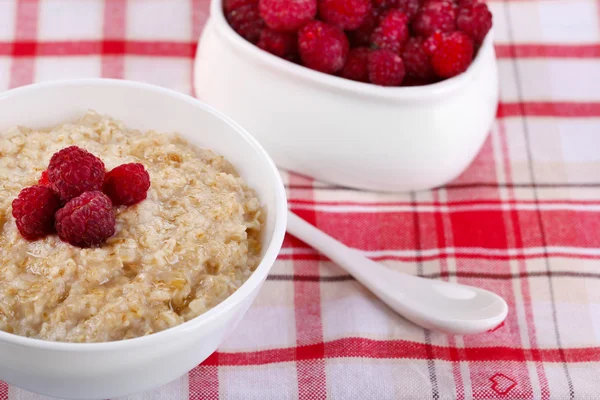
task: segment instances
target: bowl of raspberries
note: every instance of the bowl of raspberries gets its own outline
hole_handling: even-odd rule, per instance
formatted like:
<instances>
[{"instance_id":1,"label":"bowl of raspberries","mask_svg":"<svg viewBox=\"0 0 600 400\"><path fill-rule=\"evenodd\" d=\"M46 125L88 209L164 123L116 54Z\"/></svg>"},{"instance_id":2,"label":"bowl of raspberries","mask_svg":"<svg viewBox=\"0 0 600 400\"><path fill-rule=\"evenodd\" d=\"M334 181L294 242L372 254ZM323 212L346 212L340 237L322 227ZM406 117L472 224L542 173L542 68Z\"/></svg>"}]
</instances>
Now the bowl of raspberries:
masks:
<instances>
[{"instance_id":1,"label":"bowl of raspberries","mask_svg":"<svg viewBox=\"0 0 600 400\"><path fill-rule=\"evenodd\" d=\"M495 116L498 100L497 68L493 44L493 17L483 0L212 0L211 14L198 45L195 72L196 95L232 117L250 131L271 154L278 166L338 185L370 190L398 192L426 189L442 185L458 176L473 160L488 134Z\"/></svg>"}]
</instances>

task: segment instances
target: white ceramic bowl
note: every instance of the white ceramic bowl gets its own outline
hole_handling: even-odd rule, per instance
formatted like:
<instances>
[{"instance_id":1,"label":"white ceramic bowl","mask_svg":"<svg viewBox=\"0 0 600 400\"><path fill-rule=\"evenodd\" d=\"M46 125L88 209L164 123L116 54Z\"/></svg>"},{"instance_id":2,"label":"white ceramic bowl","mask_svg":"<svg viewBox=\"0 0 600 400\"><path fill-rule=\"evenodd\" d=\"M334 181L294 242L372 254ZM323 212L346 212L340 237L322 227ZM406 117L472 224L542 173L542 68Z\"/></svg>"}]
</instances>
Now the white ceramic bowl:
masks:
<instances>
[{"instance_id":1,"label":"white ceramic bowl","mask_svg":"<svg viewBox=\"0 0 600 400\"><path fill-rule=\"evenodd\" d=\"M425 189L441 185L455 178L468 166L480 149L494 120L498 99L497 68L491 33L486 38L475 60L466 72L449 80L422 87L387 88L348 80L320 73L272 56L244 40L231 29L224 18L221 0L212 0L210 18L199 41L195 69L195 91L200 99L222 110L247 129L265 148L279 166L335 184L363 189L383 191L404 191Z\"/></svg>"},{"instance_id":2,"label":"white ceramic bowl","mask_svg":"<svg viewBox=\"0 0 600 400\"><path fill-rule=\"evenodd\" d=\"M43 341L0 332L0 379L30 391L61 398L88 399L110 398L150 389L172 381L188 371L208 357L235 327L250 306L266 277L281 247L286 227L286 200L284 188L276 167L267 154L250 135L227 117L191 97L168 90L145 84L125 81L95 79L42 83L16 89L0 94L0 131L16 125L43 128L80 117L90 108L122 120L131 127L145 130L152 129L163 132L178 132L194 144L211 148L228 158L251 187L255 188L261 201L267 208L267 217L262 261L247 281L233 294L219 305L200 316L179 326L144 337L115 342L80 344Z\"/></svg>"}]
</instances>

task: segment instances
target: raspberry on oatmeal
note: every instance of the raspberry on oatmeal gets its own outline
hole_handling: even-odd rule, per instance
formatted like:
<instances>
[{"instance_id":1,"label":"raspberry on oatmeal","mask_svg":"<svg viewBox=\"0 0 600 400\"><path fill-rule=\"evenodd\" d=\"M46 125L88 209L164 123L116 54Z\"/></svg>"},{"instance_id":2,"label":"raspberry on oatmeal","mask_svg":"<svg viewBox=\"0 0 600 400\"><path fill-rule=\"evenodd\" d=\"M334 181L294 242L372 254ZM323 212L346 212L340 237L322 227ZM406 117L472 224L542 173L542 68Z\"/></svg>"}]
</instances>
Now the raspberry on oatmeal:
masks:
<instances>
[{"instance_id":1,"label":"raspberry on oatmeal","mask_svg":"<svg viewBox=\"0 0 600 400\"><path fill-rule=\"evenodd\" d=\"M70 146L55 153L50 159L47 172L48 180L55 192L60 196L63 201L67 201L82 194L87 191L99 190L104 182L105 172L105 167L103 161L84 149L77 146Z\"/></svg>"},{"instance_id":2,"label":"raspberry on oatmeal","mask_svg":"<svg viewBox=\"0 0 600 400\"><path fill-rule=\"evenodd\" d=\"M41 185L35 185L23 189L12 203L12 214L15 220L16 225L21 235L28 240L36 240L54 232L54 216L60 205L60 198L49 187Z\"/></svg>"},{"instance_id":3,"label":"raspberry on oatmeal","mask_svg":"<svg viewBox=\"0 0 600 400\"><path fill-rule=\"evenodd\" d=\"M101 190L109 197L115 206L124 205L133 205L147 198L147 192L150 187L150 176L141 163L128 163L119 166L107 173Z\"/></svg>"},{"instance_id":4,"label":"raspberry on oatmeal","mask_svg":"<svg viewBox=\"0 0 600 400\"><path fill-rule=\"evenodd\" d=\"M63 241L79 247L90 247L97 246L105 242L111 236L115 234L115 217L112 203L106 195L98 191L89 191L67 202L63 208L59 209L56 213L56 220L55 225L59 238Z\"/></svg>"}]
</instances>

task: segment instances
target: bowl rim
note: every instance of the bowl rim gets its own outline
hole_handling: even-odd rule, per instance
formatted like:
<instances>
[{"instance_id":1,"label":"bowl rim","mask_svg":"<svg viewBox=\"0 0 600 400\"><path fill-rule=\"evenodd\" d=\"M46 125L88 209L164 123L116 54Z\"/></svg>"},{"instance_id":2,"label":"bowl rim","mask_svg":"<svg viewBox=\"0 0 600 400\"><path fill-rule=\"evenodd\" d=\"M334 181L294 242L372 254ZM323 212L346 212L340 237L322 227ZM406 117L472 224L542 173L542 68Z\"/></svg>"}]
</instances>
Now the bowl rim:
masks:
<instances>
[{"instance_id":1,"label":"bowl rim","mask_svg":"<svg viewBox=\"0 0 600 400\"><path fill-rule=\"evenodd\" d=\"M489 31L474 59L466 71L454 77L438 82L422 86L386 87L351 80L319 72L277 57L261 49L246 40L234 31L225 19L222 4L224 0L211 0L210 11L210 16L206 24L205 29L214 21L217 31L238 51L271 68L283 72L293 79L326 87L330 89L339 90L356 95L368 95L375 98L405 100L428 100L459 90L466 83L472 80L474 76L478 74L484 64L484 53L494 52L493 39L494 26Z\"/></svg>"},{"instance_id":2,"label":"bowl rim","mask_svg":"<svg viewBox=\"0 0 600 400\"><path fill-rule=\"evenodd\" d=\"M275 213L275 222L272 237L261 261L251 275L237 290L216 306L204 313L190 320L176 326L145 336L115 341L86 343L59 342L26 337L6 332L0 330L0 341L19 346L46 350L74 352L88 351L90 352L113 351L151 345L165 340L170 336L177 336L198 329L214 320L217 316L227 312L239 304L257 288L266 278L277 257L285 235L287 220L287 199L284 185L276 165L268 154L255 138L242 127L226 115L194 97L166 88L151 84L134 81L104 78L84 78L78 79L57 80L26 85L0 93L0 99L33 93L43 88L84 85L91 86L102 86L125 87L140 90L152 91L178 101L182 101L201 109L226 123L231 128L236 131L240 138L246 141L266 164L269 179L274 189L275 199L275 205L274 210L268 210Z\"/></svg>"}]
</instances>

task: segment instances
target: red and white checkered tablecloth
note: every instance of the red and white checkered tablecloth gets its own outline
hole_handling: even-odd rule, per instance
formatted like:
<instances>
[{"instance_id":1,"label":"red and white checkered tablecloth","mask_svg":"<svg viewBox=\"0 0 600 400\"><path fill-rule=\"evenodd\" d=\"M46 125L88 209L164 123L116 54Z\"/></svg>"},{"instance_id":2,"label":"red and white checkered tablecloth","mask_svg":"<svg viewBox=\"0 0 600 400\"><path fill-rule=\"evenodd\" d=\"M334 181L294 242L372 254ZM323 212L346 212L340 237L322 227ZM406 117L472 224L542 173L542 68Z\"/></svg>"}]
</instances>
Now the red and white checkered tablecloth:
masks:
<instances>
[{"instance_id":1,"label":"red and white checkered tablecloth","mask_svg":"<svg viewBox=\"0 0 600 400\"><path fill-rule=\"evenodd\" d=\"M185 376L155 391L127 397L137 399L600 399L600 0L489 0L494 17L501 84L501 103L496 124L474 164L457 180L438 190L398 195L368 193L326 185L283 172L292 209L318 227L388 267L423 276L482 286L501 294L511 306L507 322L493 332L471 336L450 336L422 330L393 313L338 267L291 236L286 239L283 250L257 300L239 326L215 354ZM145 81L191 94L194 48L208 13L208 0L0 0L0 89L4 89L39 81L79 77L110 77ZM0 400L42 398L0 382Z\"/></svg>"}]
</instances>

